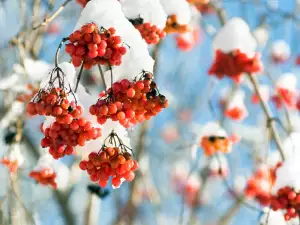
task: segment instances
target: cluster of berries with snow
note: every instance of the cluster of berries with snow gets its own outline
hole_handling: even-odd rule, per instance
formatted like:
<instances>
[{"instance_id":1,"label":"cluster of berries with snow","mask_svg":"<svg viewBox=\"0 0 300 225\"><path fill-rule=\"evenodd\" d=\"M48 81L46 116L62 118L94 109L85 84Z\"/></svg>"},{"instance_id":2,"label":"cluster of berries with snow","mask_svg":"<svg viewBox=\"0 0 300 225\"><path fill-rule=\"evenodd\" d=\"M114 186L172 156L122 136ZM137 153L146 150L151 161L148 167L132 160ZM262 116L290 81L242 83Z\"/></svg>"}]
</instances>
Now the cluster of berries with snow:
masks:
<instances>
[{"instance_id":1,"label":"cluster of berries with snow","mask_svg":"<svg viewBox=\"0 0 300 225\"><path fill-rule=\"evenodd\" d=\"M79 165L81 169L86 171L90 176L91 181L96 182L102 187L106 187L111 176L112 187L119 188L122 183L125 180L129 182L133 180L135 176L134 171L138 169L138 163L133 159L131 154L132 150L128 146L124 145L122 141L113 130L109 135L104 142L108 142L108 145L104 144L98 152L91 152L89 155L88 160L81 161Z\"/></svg>"},{"instance_id":2,"label":"cluster of berries with snow","mask_svg":"<svg viewBox=\"0 0 300 225\"><path fill-rule=\"evenodd\" d=\"M140 33L144 40L145 40L147 44L158 44L160 40L164 38L166 34L165 33L164 31L159 28L155 25L149 22L143 22L145 21L141 18L137 18L135 19L131 19L129 20L135 27Z\"/></svg>"},{"instance_id":3,"label":"cluster of berries with snow","mask_svg":"<svg viewBox=\"0 0 300 225\"><path fill-rule=\"evenodd\" d=\"M276 89L274 95L272 96L272 100L277 108L282 108L284 104L287 108L293 108L296 106L297 100L297 88L296 90L297 84L297 79L295 75L290 73L286 73L279 77L279 78L277 82L276 83Z\"/></svg>"},{"instance_id":4,"label":"cluster of berries with snow","mask_svg":"<svg viewBox=\"0 0 300 225\"><path fill-rule=\"evenodd\" d=\"M212 122L208 122L202 129L200 141L200 145L203 149L204 150L204 154L208 156L212 156L218 152L224 153L228 153L231 152L232 148L232 142L228 136L227 135L226 131L216 123Z\"/></svg>"},{"instance_id":5,"label":"cluster of berries with snow","mask_svg":"<svg viewBox=\"0 0 300 225\"><path fill-rule=\"evenodd\" d=\"M181 50L186 52L191 50L199 42L200 38L200 33L198 28L194 27L194 29L191 29L191 30L181 34L179 34L176 36L176 40L177 48Z\"/></svg>"},{"instance_id":6,"label":"cluster of berries with snow","mask_svg":"<svg viewBox=\"0 0 300 225\"><path fill-rule=\"evenodd\" d=\"M44 168L40 170L34 170L30 172L29 176L33 179L38 183L45 186L50 186L54 189L58 188L57 187L57 184L55 180L56 180L56 174L52 168Z\"/></svg>"},{"instance_id":7,"label":"cluster of berries with snow","mask_svg":"<svg viewBox=\"0 0 300 225\"><path fill-rule=\"evenodd\" d=\"M164 30L167 34L172 33L184 33L190 30L187 24L179 24L178 22L177 15L173 14L168 17L166 23Z\"/></svg>"},{"instance_id":8,"label":"cluster of berries with snow","mask_svg":"<svg viewBox=\"0 0 300 225\"><path fill-rule=\"evenodd\" d=\"M106 29L102 27L99 29L95 23L88 23L90 24L83 25L80 30L77 30L70 35L68 39L71 43L66 45L66 51L72 58L72 62L75 67L79 67L83 62L84 68L89 69L96 64L113 66L122 64L122 56L126 54L127 50L123 45L122 40L120 36L116 35L116 30L113 28Z\"/></svg>"},{"instance_id":9,"label":"cluster of berries with snow","mask_svg":"<svg viewBox=\"0 0 300 225\"><path fill-rule=\"evenodd\" d=\"M114 121L119 121L121 125L127 128L131 126L141 122L145 120L149 120L153 116L157 115L162 109L167 107L168 101L165 96L161 95L158 90L156 84L153 79L153 74L146 72L142 72L142 75L138 78L137 78L132 82L126 79L113 83L112 88L108 89L107 91L100 94L100 98L95 105L90 106L90 113L97 116L97 119L100 124L104 124L108 118Z\"/></svg>"},{"instance_id":10,"label":"cluster of berries with snow","mask_svg":"<svg viewBox=\"0 0 300 225\"><path fill-rule=\"evenodd\" d=\"M48 84L44 88L40 89L31 102L27 106L27 112L33 116L38 115L42 115L51 116L55 117L56 121L61 124L70 124L74 119L78 119L82 115L83 111L82 107L78 105L76 101L75 96L70 86L65 82L66 78L62 70L58 67L55 67L51 73L51 76ZM60 87L56 87L54 83L58 83Z\"/></svg>"},{"instance_id":11,"label":"cluster of berries with snow","mask_svg":"<svg viewBox=\"0 0 300 225\"><path fill-rule=\"evenodd\" d=\"M215 59L213 64L209 70L209 75L214 75L218 78L221 79L225 76L227 76L234 80L234 81L238 83L241 81L242 75L244 73L257 73L262 71L263 67L260 58L260 54L256 53L254 57L249 57L238 49L229 53L225 53L220 50L217 50L215 54L216 54Z\"/></svg>"},{"instance_id":12,"label":"cluster of berries with snow","mask_svg":"<svg viewBox=\"0 0 300 225\"><path fill-rule=\"evenodd\" d=\"M261 205L266 206L270 204L271 196L271 190L273 185L275 181L275 173L276 169L281 165L279 163L274 170L274 168L269 168L265 166L261 166L247 182L247 184L245 190L245 196L253 198L258 201Z\"/></svg>"},{"instance_id":13,"label":"cluster of berries with snow","mask_svg":"<svg viewBox=\"0 0 300 225\"><path fill-rule=\"evenodd\" d=\"M5 155L0 161L0 163L7 167L8 169L11 173L15 173L20 166L24 163L24 158L22 154L21 155L20 146L17 144L13 144L11 149Z\"/></svg>"},{"instance_id":14,"label":"cluster of berries with snow","mask_svg":"<svg viewBox=\"0 0 300 225\"><path fill-rule=\"evenodd\" d=\"M82 117L83 112L83 108L78 105L74 94L69 84L67 84L65 75L59 67L56 67L51 73L49 81L45 88L39 90L38 94L32 99L34 100L27 105L27 112L31 115L42 115L51 116L55 118L54 122L48 127L43 128L41 124L41 130L45 136L41 141L41 146L44 148L49 147L49 153L56 159L63 157L63 156L72 154L76 145L83 146L85 142L97 138L101 136L101 129L93 127L93 124ZM73 99L71 101L67 98Z\"/></svg>"},{"instance_id":15,"label":"cluster of berries with snow","mask_svg":"<svg viewBox=\"0 0 300 225\"><path fill-rule=\"evenodd\" d=\"M48 126L43 132L45 136L41 141L41 146L44 148L49 147L49 153L56 159L69 155L73 154L75 146L84 146L87 141L94 140L101 136L101 129L93 127L93 124L89 121L82 117L80 119L75 119L69 124L61 124L57 122L52 123L49 128Z\"/></svg>"},{"instance_id":16,"label":"cluster of berries with snow","mask_svg":"<svg viewBox=\"0 0 300 225\"><path fill-rule=\"evenodd\" d=\"M287 60L288 60L291 54L291 50L289 45L283 40L277 40L273 42L271 46L271 57L272 61L276 64L283 63Z\"/></svg>"},{"instance_id":17,"label":"cluster of berries with snow","mask_svg":"<svg viewBox=\"0 0 300 225\"><path fill-rule=\"evenodd\" d=\"M200 144L204 151L205 155L210 156L211 156L218 152L226 153L230 153L232 144L229 138L222 136L218 136L210 135L212 136L208 136L202 137L201 142Z\"/></svg>"},{"instance_id":18,"label":"cluster of berries with snow","mask_svg":"<svg viewBox=\"0 0 300 225\"><path fill-rule=\"evenodd\" d=\"M233 96L229 97L229 93L225 93L226 95L221 100L221 106L224 107L224 115L232 120L237 121L241 121L245 119L248 115L248 112L244 101L245 97L245 93L241 90L237 91L236 91Z\"/></svg>"}]
</instances>

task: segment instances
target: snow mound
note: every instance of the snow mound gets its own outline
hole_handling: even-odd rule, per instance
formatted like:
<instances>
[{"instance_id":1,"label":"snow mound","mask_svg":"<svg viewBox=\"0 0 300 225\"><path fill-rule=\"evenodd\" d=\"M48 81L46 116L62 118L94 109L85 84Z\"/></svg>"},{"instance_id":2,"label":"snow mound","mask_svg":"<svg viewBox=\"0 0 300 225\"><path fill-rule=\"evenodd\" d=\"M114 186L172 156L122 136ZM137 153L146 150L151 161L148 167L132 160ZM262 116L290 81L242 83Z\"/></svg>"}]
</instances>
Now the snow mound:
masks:
<instances>
[{"instance_id":1,"label":"snow mound","mask_svg":"<svg viewBox=\"0 0 300 225\"><path fill-rule=\"evenodd\" d=\"M128 19L135 19L140 17L144 19L144 22L149 22L153 24L154 24L162 30L165 26L167 18L167 15L162 7L162 6L159 1L160 0L121 0L120 2L122 6L123 11L125 15Z\"/></svg>"},{"instance_id":2,"label":"snow mound","mask_svg":"<svg viewBox=\"0 0 300 225\"><path fill-rule=\"evenodd\" d=\"M237 49L238 49L249 57L253 57L254 56L257 45L255 38L252 35L249 27L247 23L243 20L241 18L235 17L228 21L219 31L216 35L213 41L213 49L215 50L219 49L223 52L225 53L229 53Z\"/></svg>"},{"instance_id":3,"label":"snow mound","mask_svg":"<svg viewBox=\"0 0 300 225\"><path fill-rule=\"evenodd\" d=\"M187 1L185 0L160 0L161 5L162 5L164 10L167 14L169 16L175 14L177 17L178 23L181 24L189 24L189 23L191 19L191 10L189 5Z\"/></svg>"}]
</instances>

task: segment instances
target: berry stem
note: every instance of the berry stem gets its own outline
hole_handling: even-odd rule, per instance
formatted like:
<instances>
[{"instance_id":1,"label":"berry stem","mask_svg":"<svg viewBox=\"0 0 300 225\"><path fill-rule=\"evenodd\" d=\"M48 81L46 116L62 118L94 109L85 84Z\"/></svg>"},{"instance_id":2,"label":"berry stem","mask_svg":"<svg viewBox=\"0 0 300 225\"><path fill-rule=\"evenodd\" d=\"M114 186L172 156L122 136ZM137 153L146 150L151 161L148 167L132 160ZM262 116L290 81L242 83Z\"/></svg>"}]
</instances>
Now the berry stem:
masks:
<instances>
[{"instance_id":1,"label":"berry stem","mask_svg":"<svg viewBox=\"0 0 300 225\"><path fill-rule=\"evenodd\" d=\"M56 52L55 59L55 67L58 67L58 58L60 50L64 42L66 42L66 41L70 39L68 38L63 38L58 47L58 48Z\"/></svg>"},{"instance_id":2,"label":"berry stem","mask_svg":"<svg viewBox=\"0 0 300 225\"><path fill-rule=\"evenodd\" d=\"M100 64L98 64L98 66L100 73L103 85L104 85L105 90L107 90L107 86L105 81L104 74L102 68Z\"/></svg>"},{"instance_id":3,"label":"berry stem","mask_svg":"<svg viewBox=\"0 0 300 225\"><path fill-rule=\"evenodd\" d=\"M76 93L77 91L77 87L78 89L79 82L81 78L82 72L83 74L84 63L85 62L83 62L80 69L79 74L78 74L75 88L74 92Z\"/></svg>"},{"instance_id":4,"label":"berry stem","mask_svg":"<svg viewBox=\"0 0 300 225\"><path fill-rule=\"evenodd\" d=\"M270 127L271 132L277 147L283 161L285 160L285 155L284 155L282 143L277 129L275 123L275 121L272 116L271 111L269 107L266 102L265 102L259 89L259 84L256 79L252 74L248 74L248 76L255 90L255 91L258 96L260 100L260 103L267 118L268 124L269 129Z\"/></svg>"}]
</instances>

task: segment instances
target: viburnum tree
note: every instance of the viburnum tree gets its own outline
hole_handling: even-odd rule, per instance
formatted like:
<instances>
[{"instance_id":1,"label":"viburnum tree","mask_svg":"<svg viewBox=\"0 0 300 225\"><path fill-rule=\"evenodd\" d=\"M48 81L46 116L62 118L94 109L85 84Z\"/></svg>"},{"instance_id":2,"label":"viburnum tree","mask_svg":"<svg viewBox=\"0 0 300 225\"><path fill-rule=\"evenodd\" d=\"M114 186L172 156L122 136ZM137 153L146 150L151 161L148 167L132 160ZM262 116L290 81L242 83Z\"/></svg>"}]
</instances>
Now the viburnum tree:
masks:
<instances>
[{"instance_id":1,"label":"viburnum tree","mask_svg":"<svg viewBox=\"0 0 300 225\"><path fill-rule=\"evenodd\" d=\"M124 224L221 224L298 225L300 220L300 156L298 152L300 135L299 52L299 1L283 1L155 0L32 0L13 1L1 0L0 5L0 26L2 30L0 45L0 94L2 102L0 112L1 155L0 224L63 224L67 225Z\"/></svg>"}]
</instances>

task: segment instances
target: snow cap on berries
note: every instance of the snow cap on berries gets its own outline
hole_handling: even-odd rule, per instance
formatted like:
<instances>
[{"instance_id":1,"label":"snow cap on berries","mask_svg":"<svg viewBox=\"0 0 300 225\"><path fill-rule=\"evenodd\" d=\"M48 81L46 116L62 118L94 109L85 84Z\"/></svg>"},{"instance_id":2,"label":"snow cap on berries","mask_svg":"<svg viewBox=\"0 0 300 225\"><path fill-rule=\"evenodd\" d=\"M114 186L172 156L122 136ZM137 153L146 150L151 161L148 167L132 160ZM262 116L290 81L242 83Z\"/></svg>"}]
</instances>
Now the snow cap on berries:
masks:
<instances>
[{"instance_id":1,"label":"snow cap on berries","mask_svg":"<svg viewBox=\"0 0 300 225\"><path fill-rule=\"evenodd\" d=\"M15 172L17 169L18 168L23 165L24 161L24 157L21 152L21 147L19 143L14 143L16 144L12 144L9 150L6 154L1 161L2 163L8 167L11 172Z\"/></svg>"},{"instance_id":2,"label":"snow cap on berries","mask_svg":"<svg viewBox=\"0 0 300 225\"><path fill-rule=\"evenodd\" d=\"M126 55L123 56L121 65L113 68L112 72L114 77L114 81L118 81L120 76L125 76L129 79L132 79L136 76L143 70L153 72L153 68L154 62L149 54L148 50L147 45L141 36L138 30L128 21L123 12L120 4L118 1L104 0L94 0L89 2L83 10L74 30L78 30L84 25L88 23L93 22L97 25L99 29L102 27L106 29L111 27L115 28L117 36L118 34L124 43L129 46ZM110 71L105 72L105 77L110 75Z\"/></svg>"},{"instance_id":3,"label":"snow cap on berries","mask_svg":"<svg viewBox=\"0 0 300 225\"><path fill-rule=\"evenodd\" d=\"M287 186L295 189L296 193L300 191L300 180L298 179L300 175L300 166L299 162L300 158L296 155L297 156L289 157L283 162L282 166L277 169L276 174L276 180L272 190L272 191L275 195L279 189Z\"/></svg>"},{"instance_id":4,"label":"snow cap on berries","mask_svg":"<svg viewBox=\"0 0 300 225\"><path fill-rule=\"evenodd\" d=\"M214 122L209 122L203 126L200 132L200 138L204 137L213 136L227 137L227 133L218 123Z\"/></svg>"},{"instance_id":5,"label":"snow cap on berries","mask_svg":"<svg viewBox=\"0 0 300 225\"><path fill-rule=\"evenodd\" d=\"M189 24L189 23L191 19L191 12L190 7L187 1L185 0L160 0L161 5L162 5L164 10L168 16L172 15L176 15L179 24Z\"/></svg>"},{"instance_id":6,"label":"snow cap on berries","mask_svg":"<svg viewBox=\"0 0 300 225\"><path fill-rule=\"evenodd\" d=\"M249 57L253 57L254 56L257 45L255 39L252 35L249 27L247 23L243 20L241 18L235 17L228 21L219 31L216 35L213 41L213 46L214 50L218 50L219 49L224 53L229 53L233 51L238 49Z\"/></svg>"},{"instance_id":7,"label":"snow cap on berries","mask_svg":"<svg viewBox=\"0 0 300 225\"><path fill-rule=\"evenodd\" d=\"M279 78L276 83L276 88L279 89L285 89L294 92L296 91L297 81L297 79L295 75L291 73L283 73Z\"/></svg>"},{"instance_id":8,"label":"snow cap on berries","mask_svg":"<svg viewBox=\"0 0 300 225\"><path fill-rule=\"evenodd\" d=\"M34 171L41 171L46 169L51 171L51 170L56 174L55 183L57 184L57 188L63 190L67 188L69 179L69 174L70 172L68 168L62 163L61 162L54 159L53 158L50 154L46 153L45 152L39 159L36 165L33 170Z\"/></svg>"},{"instance_id":9,"label":"snow cap on berries","mask_svg":"<svg viewBox=\"0 0 300 225\"><path fill-rule=\"evenodd\" d=\"M121 0L120 2L122 6L123 11L125 15L128 19L134 19L139 18L139 15L144 21L145 22L149 22L155 25L161 29L163 29L166 23L167 15L159 1L160 0Z\"/></svg>"},{"instance_id":10,"label":"snow cap on berries","mask_svg":"<svg viewBox=\"0 0 300 225\"><path fill-rule=\"evenodd\" d=\"M285 60L289 58L291 54L291 50L289 45L283 40L277 40L273 42L271 46L271 53L273 57L278 58L284 61Z\"/></svg>"},{"instance_id":11,"label":"snow cap on berries","mask_svg":"<svg viewBox=\"0 0 300 225\"><path fill-rule=\"evenodd\" d=\"M245 94L243 90L239 90L234 93L234 95L230 98L232 99L228 99L229 96L227 94L226 98L228 98L225 100L231 100L228 103L227 109L229 109L235 107L240 107L244 106L244 104Z\"/></svg>"}]
</instances>

